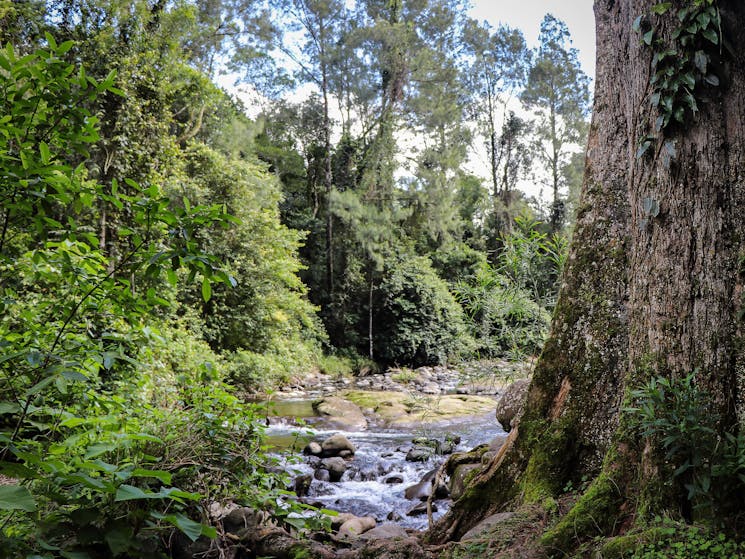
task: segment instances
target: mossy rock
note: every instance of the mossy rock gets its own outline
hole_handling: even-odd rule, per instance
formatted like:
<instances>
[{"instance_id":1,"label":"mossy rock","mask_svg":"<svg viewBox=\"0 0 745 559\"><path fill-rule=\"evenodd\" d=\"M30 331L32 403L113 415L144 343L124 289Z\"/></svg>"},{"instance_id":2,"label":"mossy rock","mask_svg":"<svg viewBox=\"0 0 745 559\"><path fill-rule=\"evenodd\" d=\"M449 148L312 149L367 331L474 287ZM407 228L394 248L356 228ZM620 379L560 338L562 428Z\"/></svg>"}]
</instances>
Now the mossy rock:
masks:
<instances>
[{"instance_id":1,"label":"mossy rock","mask_svg":"<svg viewBox=\"0 0 745 559\"><path fill-rule=\"evenodd\" d=\"M352 390L341 394L344 398L356 404L362 408L372 409L382 422L389 426L405 427L418 425L422 423L435 423L451 421L477 415L483 415L493 411L496 407L495 400L486 396L456 395L420 396L414 397L404 392L364 391Z\"/></svg>"}]
</instances>

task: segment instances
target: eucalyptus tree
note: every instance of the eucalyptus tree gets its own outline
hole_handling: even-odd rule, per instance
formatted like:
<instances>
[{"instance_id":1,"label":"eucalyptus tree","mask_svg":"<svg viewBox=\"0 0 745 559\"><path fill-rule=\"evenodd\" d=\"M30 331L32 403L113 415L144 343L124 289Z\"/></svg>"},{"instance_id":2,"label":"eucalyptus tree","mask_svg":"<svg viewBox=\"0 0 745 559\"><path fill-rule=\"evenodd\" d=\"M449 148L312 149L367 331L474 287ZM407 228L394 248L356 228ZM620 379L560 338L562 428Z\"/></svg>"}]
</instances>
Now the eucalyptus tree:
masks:
<instances>
[{"instance_id":1,"label":"eucalyptus tree","mask_svg":"<svg viewBox=\"0 0 745 559\"><path fill-rule=\"evenodd\" d=\"M410 45L409 62L410 72L404 104L404 130L413 135L416 152L411 154L415 158L414 177L408 194L413 198L416 220L415 229L410 233L416 238L424 252L434 250L461 238L463 226L455 203L458 187L458 172L465 162L470 138L465 116L467 93L460 66L463 49L463 33L466 22L464 2L451 0L430 0L416 13L411 14L416 32Z\"/></svg>"},{"instance_id":2,"label":"eucalyptus tree","mask_svg":"<svg viewBox=\"0 0 745 559\"><path fill-rule=\"evenodd\" d=\"M321 175L325 193L325 264L326 268L325 289L327 297L333 298L335 278L334 253L334 218L330 208L330 202L334 188L332 168L332 135L334 124L331 114L333 74L338 70L333 63L346 11L345 3L340 0L286 0L278 12L285 23L285 36L279 44L279 50L290 59L296 68L295 75L300 84L310 84L320 96L321 119L318 142L321 147L322 161ZM292 33L301 33L301 38L297 49L290 37Z\"/></svg>"},{"instance_id":3,"label":"eucalyptus tree","mask_svg":"<svg viewBox=\"0 0 745 559\"><path fill-rule=\"evenodd\" d=\"M508 107L525 85L531 61L531 54L521 31L503 25L494 30L487 23L479 24L472 19L465 29L464 40L467 50L466 80L471 93L470 102L470 116L476 121L478 136L485 144L488 156L493 199L507 203L510 191L514 189L522 168L527 166L526 151L522 145L528 129L524 121L517 116Z\"/></svg>"},{"instance_id":4,"label":"eucalyptus tree","mask_svg":"<svg viewBox=\"0 0 745 559\"><path fill-rule=\"evenodd\" d=\"M575 146L584 141L587 127L586 121L590 105L589 79L581 69L577 50L571 47L570 34L566 24L548 13L542 21L539 37L539 46L529 71L526 87L521 94L521 98L526 107L535 111L535 155L548 175L547 184L552 189L551 224L553 231L560 229L564 221L564 206L561 193L563 186L562 169L567 162Z\"/></svg>"}]
</instances>

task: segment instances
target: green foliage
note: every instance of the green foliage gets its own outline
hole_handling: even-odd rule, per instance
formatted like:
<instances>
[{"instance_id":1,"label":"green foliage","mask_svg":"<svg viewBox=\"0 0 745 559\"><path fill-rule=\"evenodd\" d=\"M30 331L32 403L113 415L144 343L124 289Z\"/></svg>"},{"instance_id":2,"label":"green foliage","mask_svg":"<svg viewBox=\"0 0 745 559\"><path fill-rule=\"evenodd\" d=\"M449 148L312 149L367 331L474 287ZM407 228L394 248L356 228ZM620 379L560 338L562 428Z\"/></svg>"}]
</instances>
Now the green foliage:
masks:
<instances>
[{"instance_id":1,"label":"green foliage","mask_svg":"<svg viewBox=\"0 0 745 559\"><path fill-rule=\"evenodd\" d=\"M518 287L506 277L497 273L489 267L484 267L472 281L459 283L455 290L455 296L464 309L472 337L476 340L476 350L479 355L488 357L509 355L518 359L534 354L540 350L547 334L550 316L546 310L533 300L530 293Z\"/></svg>"},{"instance_id":2,"label":"green foliage","mask_svg":"<svg viewBox=\"0 0 745 559\"><path fill-rule=\"evenodd\" d=\"M541 348L548 332L550 317L549 310L554 306L558 285L567 254L567 243L565 238L559 234L549 235L541 230L541 224L525 213L516 218L513 232L502 237L502 247L496 258L497 263L493 268L484 262L470 275L456 284L453 291L465 311L471 335L476 340L475 351L482 357L507 356L522 361L526 356L536 354Z\"/></svg>"},{"instance_id":3,"label":"green foliage","mask_svg":"<svg viewBox=\"0 0 745 559\"><path fill-rule=\"evenodd\" d=\"M441 278L445 279L452 286L456 285L460 282L467 281L477 276L487 263L484 253L476 250L463 243L455 243L457 244L447 245L432 253L430 257L433 267Z\"/></svg>"},{"instance_id":4,"label":"green foliage","mask_svg":"<svg viewBox=\"0 0 745 559\"><path fill-rule=\"evenodd\" d=\"M558 293L558 282L563 271L568 252L568 241L563 235L555 233L550 235L541 230L541 223L533 219L528 214L524 213L515 218L515 231L503 237L503 245L494 268L509 279L516 288L529 292L534 301L544 307L551 309L555 306L556 297Z\"/></svg>"},{"instance_id":5,"label":"green foliage","mask_svg":"<svg viewBox=\"0 0 745 559\"><path fill-rule=\"evenodd\" d=\"M225 211L234 200L228 197L195 205L202 183L183 174L179 178L185 186L179 205L164 197L157 182L142 187L128 178L122 186L113 178L107 186L90 179L86 167L69 163L87 157L90 144L99 140L95 119L87 107L101 93L118 94L112 73L102 82L62 61L73 43L56 44L50 35L47 48L19 58L9 45L0 54L2 98L0 184L4 203L1 228L0 411L0 472L16 481L0 490L0 520L4 548L19 556L51 557L160 557L160 534L175 527L190 539L216 535L214 528L201 524L200 500L239 495L245 503L287 515L300 509L284 502L285 479L267 472L270 463L263 452L259 409L241 404L222 381L224 359L183 328L169 326L179 279L199 280L202 305L213 303L224 293L216 285L236 283L214 254L227 229L241 225ZM310 312L291 264L288 270L271 269L281 282L270 286L282 299L282 285L302 310ZM281 230L275 253L262 254L280 267L290 262L297 238ZM276 195L257 207L267 229L277 228ZM108 208L118 213L117 243L103 243ZM184 321L194 326L194 313L183 307ZM245 168L238 167L231 179L249 176ZM275 339L301 329L272 331Z\"/></svg>"},{"instance_id":6,"label":"green foliage","mask_svg":"<svg viewBox=\"0 0 745 559\"><path fill-rule=\"evenodd\" d=\"M685 499L704 515L727 521L735 519L728 518L734 495L740 494L745 488L745 435L741 431L720 433L718 429L721 419L715 411L709 394L696 385L694 373L681 378L653 378L642 388L632 392L633 406L626 409L637 418L642 435L651 439L663 453L664 462L672 471L672 482L685 490ZM683 514L690 517L687 507L683 507Z\"/></svg>"},{"instance_id":7,"label":"green foliage","mask_svg":"<svg viewBox=\"0 0 745 559\"><path fill-rule=\"evenodd\" d=\"M299 232L290 230L279 224L278 206L280 194L276 180L269 176L260 163L231 159L204 145L194 144L184 154L185 167L184 172L189 178L189 196L195 200L223 204L239 222L228 230L215 228L205 234L210 250L226 264L234 281L232 285L216 286L209 300L202 304L201 313L205 324L203 335L215 349L281 355L294 343L302 349L294 360L302 362L324 336L315 314L316 309L307 301L307 289L297 276L302 266L297 258L297 250L302 237ZM195 302L200 296L187 293L184 300Z\"/></svg>"},{"instance_id":8,"label":"green foliage","mask_svg":"<svg viewBox=\"0 0 745 559\"><path fill-rule=\"evenodd\" d=\"M427 258L414 256L405 256L388 263L378 291L376 316L378 325L376 351L376 358L388 363L408 364L413 366L442 363L463 348L466 335L462 310L448 290L445 282L437 276Z\"/></svg>"},{"instance_id":9,"label":"green foliage","mask_svg":"<svg viewBox=\"0 0 745 559\"><path fill-rule=\"evenodd\" d=\"M672 2L658 2L652 6L650 14L638 16L633 25L634 30L641 34L641 42L653 49L650 103L657 113L652 133L641 137L636 157L640 157L658 140L671 137L678 130L685 129L698 115L700 102L712 95L713 88L719 87L724 79L721 68L722 55L721 44L721 17L715 0L694 0L674 9ZM653 22L670 12L674 14L676 26L667 40L660 35ZM674 142L667 140L662 145L663 161L668 168L677 155Z\"/></svg>"},{"instance_id":10,"label":"green foliage","mask_svg":"<svg viewBox=\"0 0 745 559\"><path fill-rule=\"evenodd\" d=\"M654 531L654 537L627 555L631 559L735 559L745 555L745 544L729 539L725 534L713 532L699 527L689 526L683 526L666 520L662 526Z\"/></svg>"}]
</instances>

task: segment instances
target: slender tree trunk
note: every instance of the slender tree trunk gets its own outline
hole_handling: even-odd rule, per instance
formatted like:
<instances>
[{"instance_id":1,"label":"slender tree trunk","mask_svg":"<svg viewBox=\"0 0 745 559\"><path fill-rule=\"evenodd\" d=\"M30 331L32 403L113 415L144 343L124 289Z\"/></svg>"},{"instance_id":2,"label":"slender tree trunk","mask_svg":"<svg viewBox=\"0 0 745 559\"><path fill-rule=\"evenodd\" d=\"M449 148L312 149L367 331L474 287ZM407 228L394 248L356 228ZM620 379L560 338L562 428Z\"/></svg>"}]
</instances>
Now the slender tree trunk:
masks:
<instances>
[{"instance_id":1,"label":"slender tree trunk","mask_svg":"<svg viewBox=\"0 0 745 559\"><path fill-rule=\"evenodd\" d=\"M458 538L485 515L558 496L569 481L577 487L585 476L594 480L573 508L542 540L547 554L564 557L584 541L598 535L611 536L661 513L680 515L683 488L665 483L672 477L657 448L635 431L634 421L622 404L629 391L654 377L677 378L697 370L696 383L712 396L722 420L720 429L735 429L745 418L742 399L745 374L745 172L745 7L740 0L719 0L723 34L732 51L721 72L729 81L716 91L706 91L710 101L700 103L700 114L691 127L675 136L677 156L670 166L658 153L636 158L639 141L653 127L656 114L650 103L649 71L652 52L632 29L633 21L655 4L649 0L596 0L597 70L594 112L588 141L587 162L576 227L550 334L535 370L524 416L497 457L474 478L466 493L428 535L434 543ZM673 11L659 18L659 29L668 37L679 23ZM660 210L656 216L645 213L645 200L657 200Z\"/></svg>"},{"instance_id":2,"label":"slender tree trunk","mask_svg":"<svg viewBox=\"0 0 745 559\"><path fill-rule=\"evenodd\" d=\"M370 360L374 360L374 348L373 325L373 319L374 315L373 310L374 282L374 277L372 269L370 273L368 300L368 329L369 349L368 356Z\"/></svg>"},{"instance_id":3,"label":"slender tree trunk","mask_svg":"<svg viewBox=\"0 0 745 559\"><path fill-rule=\"evenodd\" d=\"M551 139L551 173L553 196L550 219L551 232L557 232L562 228L564 214L563 209L563 205L560 199L560 194L559 159L561 146L557 134L557 114L555 103L552 102L550 111Z\"/></svg>"},{"instance_id":4,"label":"slender tree trunk","mask_svg":"<svg viewBox=\"0 0 745 559\"><path fill-rule=\"evenodd\" d=\"M490 150L490 159L492 182L493 199L497 201L499 194L498 165L497 148L497 135L495 123L495 112L493 96L493 89L488 72L485 71L485 78L487 82L487 115L489 126Z\"/></svg>"},{"instance_id":5,"label":"slender tree trunk","mask_svg":"<svg viewBox=\"0 0 745 559\"><path fill-rule=\"evenodd\" d=\"M321 72L321 84L323 100L324 114L323 126L324 142L324 183L326 196L326 280L329 299L333 300L334 288L334 246L333 223L333 214L331 210L331 200L333 188L331 153L331 126L329 110L328 69L324 47L325 43L323 19L319 24L320 30L319 53Z\"/></svg>"}]
</instances>

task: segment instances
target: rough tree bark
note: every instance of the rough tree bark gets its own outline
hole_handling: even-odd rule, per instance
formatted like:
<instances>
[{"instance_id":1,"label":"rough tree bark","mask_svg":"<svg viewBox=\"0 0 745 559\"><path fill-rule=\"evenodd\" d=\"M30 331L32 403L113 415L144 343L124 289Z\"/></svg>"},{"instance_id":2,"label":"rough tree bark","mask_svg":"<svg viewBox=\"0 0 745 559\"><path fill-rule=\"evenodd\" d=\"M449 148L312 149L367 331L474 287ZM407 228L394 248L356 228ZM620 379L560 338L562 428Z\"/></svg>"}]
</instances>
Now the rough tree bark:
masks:
<instances>
[{"instance_id":1,"label":"rough tree bark","mask_svg":"<svg viewBox=\"0 0 745 559\"><path fill-rule=\"evenodd\" d=\"M653 0L596 0L597 70L594 110L577 224L550 335L535 370L524 416L499 455L474 479L468 491L427 535L433 544L456 539L486 515L555 497L569 481L578 486L585 475L594 480L573 508L542 540L547 553L563 556L586 538L621 533L636 521L662 510L680 514L680 493L662 489L660 459L646 441L632 434L631 421L622 404L629 391L654 376L679 377L697 370L696 382L713 396L724 420L720 428L736 429L743 422L742 403L745 366L744 287L745 263L745 5L739 0L719 0L723 35L730 52L720 72L724 79L716 91L704 90L698 118L674 136L677 154L671 165L656 153L636 158L640 138L657 116L650 103L650 64L653 53L631 28L636 16L649 13ZM678 23L673 12L654 19L662 34L668 36ZM659 202L658 216L645 212L645 198Z\"/></svg>"}]
</instances>

